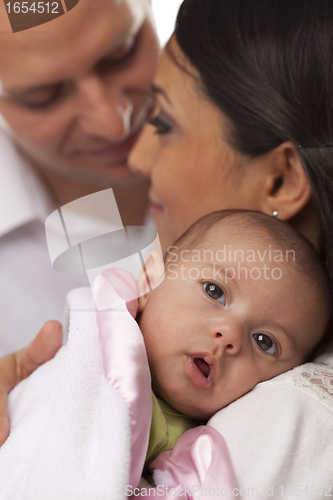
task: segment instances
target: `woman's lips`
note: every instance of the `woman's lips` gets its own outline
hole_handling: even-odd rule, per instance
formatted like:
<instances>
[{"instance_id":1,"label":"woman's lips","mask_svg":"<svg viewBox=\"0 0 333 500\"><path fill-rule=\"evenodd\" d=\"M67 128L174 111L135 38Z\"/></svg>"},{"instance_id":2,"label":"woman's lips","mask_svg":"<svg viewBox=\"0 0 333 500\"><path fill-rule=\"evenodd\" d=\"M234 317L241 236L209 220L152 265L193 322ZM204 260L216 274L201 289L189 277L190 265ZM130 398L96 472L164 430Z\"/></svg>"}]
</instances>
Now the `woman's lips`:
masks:
<instances>
[{"instance_id":1,"label":"woman's lips","mask_svg":"<svg viewBox=\"0 0 333 500\"><path fill-rule=\"evenodd\" d=\"M154 202L150 202L149 210L149 214L152 216L159 214L162 212L163 212L163 206Z\"/></svg>"},{"instance_id":2,"label":"woman's lips","mask_svg":"<svg viewBox=\"0 0 333 500\"><path fill-rule=\"evenodd\" d=\"M197 389L202 390L209 390L212 386L212 382L213 370L214 366L212 360L205 355L199 355L187 356L186 362L186 366L185 371L187 376L191 382Z\"/></svg>"}]
</instances>

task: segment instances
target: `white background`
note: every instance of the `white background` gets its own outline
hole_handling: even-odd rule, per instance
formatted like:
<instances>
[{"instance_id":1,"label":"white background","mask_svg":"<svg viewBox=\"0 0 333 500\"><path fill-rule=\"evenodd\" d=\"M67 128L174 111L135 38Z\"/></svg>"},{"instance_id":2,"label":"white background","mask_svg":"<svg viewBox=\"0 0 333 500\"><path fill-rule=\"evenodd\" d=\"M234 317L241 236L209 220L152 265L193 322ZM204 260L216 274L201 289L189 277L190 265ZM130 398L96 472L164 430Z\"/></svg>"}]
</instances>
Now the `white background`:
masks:
<instances>
[{"instance_id":1,"label":"white background","mask_svg":"<svg viewBox=\"0 0 333 500\"><path fill-rule=\"evenodd\" d=\"M183 0L152 0L153 11L157 26L157 30L162 46L167 42L173 31L177 13L180 6Z\"/></svg>"}]
</instances>

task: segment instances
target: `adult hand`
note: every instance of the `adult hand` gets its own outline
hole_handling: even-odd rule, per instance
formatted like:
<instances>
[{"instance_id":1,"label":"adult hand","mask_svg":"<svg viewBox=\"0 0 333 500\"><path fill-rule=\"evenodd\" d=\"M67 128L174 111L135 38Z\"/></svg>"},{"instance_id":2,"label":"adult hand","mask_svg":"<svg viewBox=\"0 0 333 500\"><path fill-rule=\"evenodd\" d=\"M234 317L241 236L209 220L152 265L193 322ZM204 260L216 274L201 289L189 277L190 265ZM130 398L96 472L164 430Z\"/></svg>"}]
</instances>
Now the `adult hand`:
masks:
<instances>
[{"instance_id":1,"label":"adult hand","mask_svg":"<svg viewBox=\"0 0 333 500\"><path fill-rule=\"evenodd\" d=\"M9 392L21 381L28 377L34 370L47 361L53 358L61 346L63 336L61 324L57 321L48 321L41 329L33 341L25 348L15 353L6 356L0 359L0 447L4 443L8 436L9 432L9 423L7 407L7 397Z\"/></svg>"}]
</instances>

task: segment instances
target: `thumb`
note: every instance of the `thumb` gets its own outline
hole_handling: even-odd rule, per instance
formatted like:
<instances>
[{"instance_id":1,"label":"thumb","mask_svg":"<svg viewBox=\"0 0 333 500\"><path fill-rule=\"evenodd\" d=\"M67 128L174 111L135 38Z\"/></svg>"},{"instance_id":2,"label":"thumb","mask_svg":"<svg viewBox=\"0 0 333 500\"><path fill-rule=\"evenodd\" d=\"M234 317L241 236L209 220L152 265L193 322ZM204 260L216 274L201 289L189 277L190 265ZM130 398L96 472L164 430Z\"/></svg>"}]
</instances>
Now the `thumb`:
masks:
<instances>
[{"instance_id":1,"label":"thumb","mask_svg":"<svg viewBox=\"0 0 333 500\"><path fill-rule=\"evenodd\" d=\"M45 324L32 342L25 348L17 352L4 357L0 359L0 447L4 443L8 436L10 427L9 424L7 404L7 397L9 392L22 380L29 376L34 370L47 361L53 358L56 353L62 345L62 327L60 323L56 321L50 321Z\"/></svg>"},{"instance_id":2,"label":"thumb","mask_svg":"<svg viewBox=\"0 0 333 500\"><path fill-rule=\"evenodd\" d=\"M28 376L37 368L54 357L62 345L63 336L62 325L56 320L46 322L44 325L30 344L24 349L17 353L17 383Z\"/></svg>"}]
</instances>

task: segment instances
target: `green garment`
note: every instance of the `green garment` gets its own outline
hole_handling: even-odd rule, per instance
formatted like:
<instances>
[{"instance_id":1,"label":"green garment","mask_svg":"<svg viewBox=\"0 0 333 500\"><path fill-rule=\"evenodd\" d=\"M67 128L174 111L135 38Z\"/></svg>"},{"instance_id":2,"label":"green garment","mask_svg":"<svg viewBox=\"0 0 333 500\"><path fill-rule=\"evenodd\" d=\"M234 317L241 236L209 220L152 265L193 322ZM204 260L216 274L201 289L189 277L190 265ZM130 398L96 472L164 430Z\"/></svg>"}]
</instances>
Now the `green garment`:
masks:
<instances>
[{"instance_id":1,"label":"green garment","mask_svg":"<svg viewBox=\"0 0 333 500\"><path fill-rule=\"evenodd\" d=\"M149 443L146 458L146 464L149 464L160 452L169 450L173 448L178 440L186 431L204 423L186 416L178 412L162 400L156 397L152 392L153 404L152 422L151 425Z\"/></svg>"}]
</instances>

